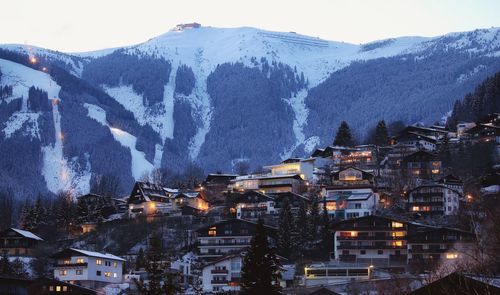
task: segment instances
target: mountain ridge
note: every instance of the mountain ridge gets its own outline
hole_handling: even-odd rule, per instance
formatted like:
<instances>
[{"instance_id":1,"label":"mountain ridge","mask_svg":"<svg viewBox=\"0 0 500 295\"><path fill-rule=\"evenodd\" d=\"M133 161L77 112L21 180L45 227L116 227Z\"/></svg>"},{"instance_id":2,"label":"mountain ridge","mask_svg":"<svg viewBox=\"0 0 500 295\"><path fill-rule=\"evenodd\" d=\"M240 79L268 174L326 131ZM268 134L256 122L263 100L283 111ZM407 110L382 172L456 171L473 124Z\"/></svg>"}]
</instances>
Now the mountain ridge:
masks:
<instances>
[{"instance_id":1,"label":"mountain ridge","mask_svg":"<svg viewBox=\"0 0 500 295\"><path fill-rule=\"evenodd\" d=\"M118 174L122 179L122 190L127 191L127 184L144 172L139 167L153 167L179 171L194 161L208 171L229 171L240 161L250 161L254 168L290 157L308 155L317 146L328 144L338 123L343 119L350 122L356 135L361 139L377 120L432 123L450 110L455 100L460 99L486 77L500 70L500 28L485 29L433 37L401 37L375 41L359 45L324 40L292 33L272 32L253 28L223 29L202 27L179 32L171 31L136 45L114 49L75 55L16 45L0 45L1 49L38 58L46 63L52 76L52 66L68 72L74 77L56 79L62 88L59 94L62 133L67 134L62 143L62 162L72 163L73 174L85 179L86 185L70 182L69 187L80 187L78 194L88 190L93 176L107 174ZM34 110L16 110L12 103L17 97L12 96L0 101L0 108L15 109L0 116L0 130L11 129L13 120L22 114L39 114ZM17 122L18 130L7 140L6 132L1 132L0 148L24 137L30 121ZM54 128L39 123L40 134L51 134L43 128ZM115 155L111 149L93 146L105 143L115 147ZM110 163L108 159L123 158L124 164ZM55 140L42 135L41 141L53 144ZM32 169L39 170L50 164L44 163ZM5 75L0 85L10 85ZM38 142L42 151L49 145ZM33 82L24 81L28 88Z\"/></svg>"}]
</instances>

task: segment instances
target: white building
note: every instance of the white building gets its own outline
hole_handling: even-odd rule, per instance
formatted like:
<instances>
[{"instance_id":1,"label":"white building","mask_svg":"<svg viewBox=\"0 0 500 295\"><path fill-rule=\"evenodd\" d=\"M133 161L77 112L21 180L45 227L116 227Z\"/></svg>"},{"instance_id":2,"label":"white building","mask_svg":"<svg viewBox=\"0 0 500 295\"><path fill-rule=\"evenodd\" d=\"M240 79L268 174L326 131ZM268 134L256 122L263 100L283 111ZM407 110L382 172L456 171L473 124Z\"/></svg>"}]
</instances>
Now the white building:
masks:
<instances>
[{"instance_id":1,"label":"white building","mask_svg":"<svg viewBox=\"0 0 500 295\"><path fill-rule=\"evenodd\" d=\"M463 198L462 194L458 191L452 188L439 184L422 185L413 189L408 192L408 211L418 213L425 215L455 215L459 213L459 208L460 202Z\"/></svg>"},{"instance_id":2,"label":"white building","mask_svg":"<svg viewBox=\"0 0 500 295\"><path fill-rule=\"evenodd\" d=\"M73 284L81 285L93 289L100 288L108 284L117 284L122 282L122 272L124 259L111 254L105 254L72 248L68 248L52 256L57 260L54 269L54 277L59 280Z\"/></svg>"},{"instance_id":3,"label":"white building","mask_svg":"<svg viewBox=\"0 0 500 295\"><path fill-rule=\"evenodd\" d=\"M240 291L239 281L240 283L242 262L244 256L242 252L222 257L212 262L205 265L202 270L202 281L203 291L207 293L212 293L232 291Z\"/></svg>"},{"instance_id":4,"label":"white building","mask_svg":"<svg viewBox=\"0 0 500 295\"><path fill-rule=\"evenodd\" d=\"M323 192L324 200L326 203L326 207L329 214L337 218L348 219L371 215L373 214L379 203L379 194L374 192L371 188L362 188L352 189L346 188L344 189L324 189Z\"/></svg>"},{"instance_id":5,"label":"white building","mask_svg":"<svg viewBox=\"0 0 500 295\"><path fill-rule=\"evenodd\" d=\"M313 264L309 265L304 268L304 282L306 287L311 287L329 285L339 283L343 283L354 280L367 280L371 278L373 268L366 264L346 264L321 263L317 264Z\"/></svg>"},{"instance_id":6,"label":"white building","mask_svg":"<svg viewBox=\"0 0 500 295\"><path fill-rule=\"evenodd\" d=\"M290 158L277 165L264 166L263 168L271 171L271 175L276 176L293 175L298 174L306 181L312 182L314 177L314 166L315 158L301 159L303 158Z\"/></svg>"}]
</instances>

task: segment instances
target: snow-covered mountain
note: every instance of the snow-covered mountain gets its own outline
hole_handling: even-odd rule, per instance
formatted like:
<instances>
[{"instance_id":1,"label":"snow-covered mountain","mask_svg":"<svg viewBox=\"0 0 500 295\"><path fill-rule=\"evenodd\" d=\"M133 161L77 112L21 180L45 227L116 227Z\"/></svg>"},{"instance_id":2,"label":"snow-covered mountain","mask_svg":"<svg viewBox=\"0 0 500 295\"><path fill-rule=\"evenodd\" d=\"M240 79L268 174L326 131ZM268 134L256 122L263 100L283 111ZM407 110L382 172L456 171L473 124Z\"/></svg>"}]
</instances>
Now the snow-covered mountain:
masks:
<instances>
[{"instance_id":1,"label":"snow-covered mountain","mask_svg":"<svg viewBox=\"0 0 500 295\"><path fill-rule=\"evenodd\" d=\"M0 86L13 86L13 92L3 96L0 102L0 148L2 154L15 151L29 156L26 161L15 162L18 158L0 160L0 175L5 176L0 185L20 193L53 192L63 189L74 189L78 194L87 191L93 176L111 174L120 176L123 192L127 191L135 180L156 167L175 171L183 169L192 161L209 171L230 171L238 161L250 161L254 167L275 162L293 155L308 155L316 146L329 144L341 119L347 120L360 140L381 119L388 121L402 120L407 123L437 121L450 110L454 101L460 99L486 77L500 70L500 29L496 28L449 34L436 38L406 37L383 40L360 45L329 41L293 33L270 32L253 28L226 29L202 27L195 29L173 30L135 46L85 53L71 54L18 45L0 45ZM38 99L31 85L46 92L49 105L42 108L32 107ZM33 171L28 176L21 173L26 169ZM28 187L23 183L29 179L33 181Z\"/></svg>"}]
</instances>

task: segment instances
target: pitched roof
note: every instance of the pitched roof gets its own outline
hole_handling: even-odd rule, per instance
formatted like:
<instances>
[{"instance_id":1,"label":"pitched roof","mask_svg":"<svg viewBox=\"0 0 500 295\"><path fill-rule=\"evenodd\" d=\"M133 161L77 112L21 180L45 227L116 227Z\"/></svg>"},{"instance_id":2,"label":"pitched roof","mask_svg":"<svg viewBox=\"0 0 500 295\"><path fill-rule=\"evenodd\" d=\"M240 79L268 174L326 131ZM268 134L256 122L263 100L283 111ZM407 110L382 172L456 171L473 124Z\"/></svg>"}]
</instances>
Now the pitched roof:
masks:
<instances>
[{"instance_id":1,"label":"pitched roof","mask_svg":"<svg viewBox=\"0 0 500 295\"><path fill-rule=\"evenodd\" d=\"M43 241L43 239L36 235L31 232L19 229L13 228L10 229L16 232L26 238L42 241Z\"/></svg>"},{"instance_id":2,"label":"pitched roof","mask_svg":"<svg viewBox=\"0 0 500 295\"><path fill-rule=\"evenodd\" d=\"M73 248L68 248L64 250L55 254L54 257L58 257L70 254L75 254L73 253L79 254L85 256L115 260L124 261L126 260L122 258L108 253L102 253L84 250Z\"/></svg>"}]
</instances>

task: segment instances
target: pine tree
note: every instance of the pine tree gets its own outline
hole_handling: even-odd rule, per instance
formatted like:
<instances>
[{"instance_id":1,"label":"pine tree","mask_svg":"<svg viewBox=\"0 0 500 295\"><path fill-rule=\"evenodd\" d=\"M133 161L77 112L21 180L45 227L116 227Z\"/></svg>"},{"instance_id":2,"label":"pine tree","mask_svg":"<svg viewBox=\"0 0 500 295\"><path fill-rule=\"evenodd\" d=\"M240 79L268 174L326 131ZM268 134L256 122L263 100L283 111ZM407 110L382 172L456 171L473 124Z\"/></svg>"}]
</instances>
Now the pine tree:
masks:
<instances>
[{"instance_id":1,"label":"pine tree","mask_svg":"<svg viewBox=\"0 0 500 295\"><path fill-rule=\"evenodd\" d=\"M135 270L139 270L141 268L145 267L146 263L146 259L142 247L141 247L138 252L138 254L136 258L135 269Z\"/></svg>"},{"instance_id":2,"label":"pine tree","mask_svg":"<svg viewBox=\"0 0 500 295\"><path fill-rule=\"evenodd\" d=\"M282 206L278 223L277 246L279 254L285 257L290 258L292 254L292 248L293 250L292 241L292 231L293 217L288 199L284 198Z\"/></svg>"},{"instance_id":3,"label":"pine tree","mask_svg":"<svg viewBox=\"0 0 500 295\"><path fill-rule=\"evenodd\" d=\"M439 153L440 160L442 161L445 166L449 165L451 161L451 153L450 149L449 138L447 134L446 134L442 141L438 151Z\"/></svg>"},{"instance_id":4,"label":"pine tree","mask_svg":"<svg viewBox=\"0 0 500 295\"><path fill-rule=\"evenodd\" d=\"M374 142L372 142L378 146L387 146L389 142L389 137L388 130L387 128L384 120L380 121L379 121L375 129Z\"/></svg>"},{"instance_id":5,"label":"pine tree","mask_svg":"<svg viewBox=\"0 0 500 295\"><path fill-rule=\"evenodd\" d=\"M342 121L338 129L333 145L338 146L353 146L354 142L352 136L349 126L346 121Z\"/></svg>"},{"instance_id":6,"label":"pine tree","mask_svg":"<svg viewBox=\"0 0 500 295\"><path fill-rule=\"evenodd\" d=\"M14 271L13 272L13 267L6 252L3 252L2 256L0 259L0 275L8 276L12 276Z\"/></svg>"},{"instance_id":7,"label":"pine tree","mask_svg":"<svg viewBox=\"0 0 500 295\"><path fill-rule=\"evenodd\" d=\"M320 224L320 220L319 203L318 196L314 193L311 198L311 203L310 212L308 220L309 229L310 233L310 237L312 241L316 241L318 237L318 229Z\"/></svg>"},{"instance_id":8,"label":"pine tree","mask_svg":"<svg viewBox=\"0 0 500 295\"><path fill-rule=\"evenodd\" d=\"M308 219L309 219L308 212L307 204L304 202L300 202L298 214L297 218L295 220L295 228L297 232L297 249L298 253L303 253L307 247L309 241L310 235Z\"/></svg>"},{"instance_id":9,"label":"pine tree","mask_svg":"<svg viewBox=\"0 0 500 295\"><path fill-rule=\"evenodd\" d=\"M332 249L333 245L331 226L330 216L329 216L326 205L326 204L325 200L323 203L322 224L322 232L321 236L322 242L322 250L326 259L330 259L330 253Z\"/></svg>"},{"instance_id":10,"label":"pine tree","mask_svg":"<svg viewBox=\"0 0 500 295\"><path fill-rule=\"evenodd\" d=\"M279 284L279 280L281 276L281 266L277 257L269 246L266 232L262 220L259 220L256 227L256 231L251 241L251 245L244 258L241 275L241 293L245 295L262 294L271 295L283 293Z\"/></svg>"}]
</instances>

